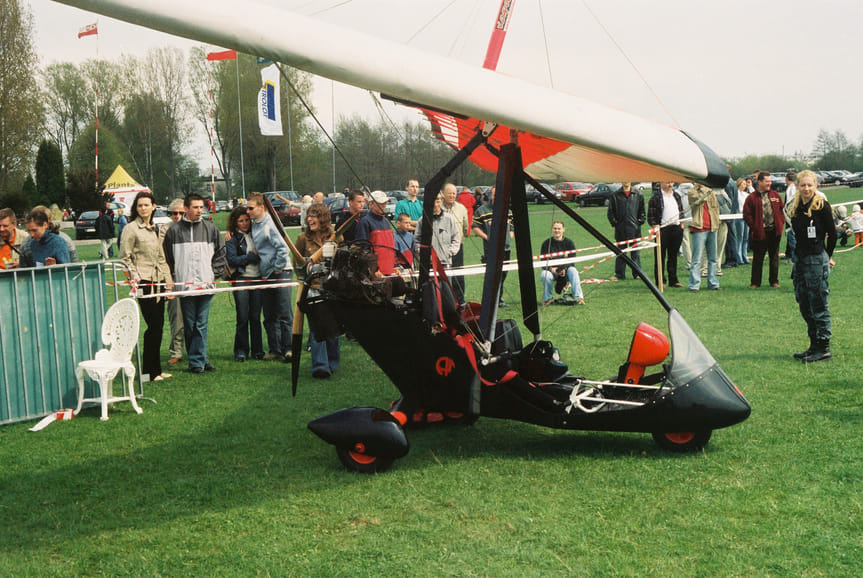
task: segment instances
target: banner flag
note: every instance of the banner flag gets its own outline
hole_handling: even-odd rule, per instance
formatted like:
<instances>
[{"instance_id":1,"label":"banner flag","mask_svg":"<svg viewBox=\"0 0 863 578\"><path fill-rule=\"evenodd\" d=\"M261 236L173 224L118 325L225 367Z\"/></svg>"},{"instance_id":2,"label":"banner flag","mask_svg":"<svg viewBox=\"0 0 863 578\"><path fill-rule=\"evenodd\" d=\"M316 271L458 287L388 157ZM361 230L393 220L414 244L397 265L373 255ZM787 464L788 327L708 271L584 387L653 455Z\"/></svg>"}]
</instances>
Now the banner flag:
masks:
<instances>
[{"instance_id":1,"label":"banner flag","mask_svg":"<svg viewBox=\"0 0 863 578\"><path fill-rule=\"evenodd\" d=\"M237 59L237 50L228 50L224 51L216 52L211 52L207 54L206 59L209 61L233 60Z\"/></svg>"},{"instance_id":2,"label":"banner flag","mask_svg":"<svg viewBox=\"0 0 863 578\"><path fill-rule=\"evenodd\" d=\"M94 35L98 35L97 23L93 23L85 26L79 29L78 37L79 39L86 36Z\"/></svg>"},{"instance_id":3,"label":"banner flag","mask_svg":"<svg viewBox=\"0 0 863 578\"><path fill-rule=\"evenodd\" d=\"M283 136L280 109L280 83L278 66L273 64L261 70L262 86L258 96L258 100L259 124L262 135L269 136Z\"/></svg>"}]
</instances>

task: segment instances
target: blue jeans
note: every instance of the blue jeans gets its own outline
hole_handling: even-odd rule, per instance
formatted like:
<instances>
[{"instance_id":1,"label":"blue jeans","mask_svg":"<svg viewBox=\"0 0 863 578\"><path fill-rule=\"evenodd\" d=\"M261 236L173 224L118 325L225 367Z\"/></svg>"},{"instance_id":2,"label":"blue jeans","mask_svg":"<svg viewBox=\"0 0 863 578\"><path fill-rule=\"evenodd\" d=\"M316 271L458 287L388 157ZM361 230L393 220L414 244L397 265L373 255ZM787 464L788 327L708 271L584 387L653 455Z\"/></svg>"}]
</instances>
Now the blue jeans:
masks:
<instances>
[{"instance_id":1,"label":"blue jeans","mask_svg":"<svg viewBox=\"0 0 863 578\"><path fill-rule=\"evenodd\" d=\"M180 306L183 314L184 328L184 335L188 357L189 368L202 367L209 361L206 354L207 348L207 335L209 311L213 295L199 295L199 296L180 297Z\"/></svg>"},{"instance_id":2,"label":"blue jeans","mask_svg":"<svg viewBox=\"0 0 863 578\"><path fill-rule=\"evenodd\" d=\"M234 357L245 357L254 356L263 357L264 353L263 348L262 330L260 321L262 308L261 291L256 289L249 289L242 291L233 292L236 308L236 327L234 343ZM248 282L245 286L252 287L256 283ZM241 279L248 281L246 277Z\"/></svg>"},{"instance_id":3,"label":"blue jeans","mask_svg":"<svg viewBox=\"0 0 863 578\"><path fill-rule=\"evenodd\" d=\"M579 275L575 267L570 265L566 270L566 277L571 286L572 295L576 299L583 299L583 294L580 285L580 280ZM544 270L540 273L543 286L543 301L544 303L552 299L554 286L556 277L552 272Z\"/></svg>"},{"instance_id":4,"label":"blue jeans","mask_svg":"<svg viewBox=\"0 0 863 578\"><path fill-rule=\"evenodd\" d=\"M734 262L739 265L746 264L746 235L748 234L745 230L746 226L744 221L741 219L735 219L727 222L733 232L734 238L733 238L735 258ZM732 258L729 256L726 260L730 262Z\"/></svg>"},{"instance_id":5,"label":"blue jeans","mask_svg":"<svg viewBox=\"0 0 863 578\"><path fill-rule=\"evenodd\" d=\"M261 294L264 322L270 353L282 355L290 351L293 319L292 287L283 287L273 289L262 289ZM266 280L272 283L282 283L288 281L292 278L292 271L283 271L272 275Z\"/></svg>"},{"instance_id":6,"label":"blue jeans","mask_svg":"<svg viewBox=\"0 0 863 578\"><path fill-rule=\"evenodd\" d=\"M709 289L715 289L719 288L719 284L717 274L717 262L716 231L707 231L703 232L690 232L690 238L692 254L692 260L689 275L689 283L688 288L691 290L698 290L700 286L701 259L706 247L707 258L708 262L707 275L707 283Z\"/></svg>"},{"instance_id":7,"label":"blue jeans","mask_svg":"<svg viewBox=\"0 0 863 578\"><path fill-rule=\"evenodd\" d=\"M739 221L740 233L738 242L740 246L740 250L738 252L738 264L748 264L749 262L748 254L749 248L749 227L741 218Z\"/></svg>"},{"instance_id":8,"label":"blue jeans","mask_svg":"<svg viewBox=\"0 0 863 578\"><path fill-rule=\"evenodd\" d=\"M793 228L788 228L786 232L786 250L785 259L794 259L795 252L796 246L796 236L795 232Z\"/></svg>"},{"instance_id":9,"label":"blue jeans","mask_svg":"<svg viewBox=\"0 0 863 578\"><path fill-rule=\"evenodd\" d=\"M340 344L339 337L337 336L321 341L317 341L314 333L310 331L309 342L310 342L312 363L312 372L323 370L331 374L335 372L339 365L340 359Z\"/></svg>"}]
</instances>

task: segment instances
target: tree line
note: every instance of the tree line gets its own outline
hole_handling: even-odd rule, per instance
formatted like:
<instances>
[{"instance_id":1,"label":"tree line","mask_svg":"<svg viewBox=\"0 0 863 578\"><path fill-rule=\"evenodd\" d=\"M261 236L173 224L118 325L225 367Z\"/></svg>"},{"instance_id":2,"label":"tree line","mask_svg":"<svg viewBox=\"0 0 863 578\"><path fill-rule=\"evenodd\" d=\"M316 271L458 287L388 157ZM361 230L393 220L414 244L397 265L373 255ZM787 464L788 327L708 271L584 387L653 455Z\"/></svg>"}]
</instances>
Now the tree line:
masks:
<instances>
[{"instance_id":1,"label":"tree line","mask_svg":"<svg viewBox=\"0 0 863 578\"><path fill-rule=\"evenodd\" d=\"M124 56L117 61L89 60L79 64L63 62L40 65L34 50L32 14L22 0L0 0L0 204L21 212L36 204L56 204L80 211L96 207L106 178L121 164L138 182L149 186L160 203L193 191L209 194L209 168L203 171L192 154L196 135L204 134L212 150L211 160L219 183L217 198L233 198L252 191L292 189L305 193L366 186L372 189L403 189L407 178L427 179L452 156L454 150L433 137L425 121L394 123L383 116L374 123L358 116L339 117L333 137L337 151L313 120L314 112L300 103L310 101L311 76L282 65L281 102L285 137L260 136L257 120L256 98L262 65L255 56L240 54L238 60L207 61L205 47L195 47L186 54L174 47L152 48L144 57ZM815 168L863 170L863 142L857 147L841 132L820 131L814 147ZM772 155L729 160L735 176L759 169L772 171L807 165L804 161ZM495 176L466 162L452 179L462 185L492 184ZM99 170L95 168L97 110Z\"/></svg>"}]
</instances>

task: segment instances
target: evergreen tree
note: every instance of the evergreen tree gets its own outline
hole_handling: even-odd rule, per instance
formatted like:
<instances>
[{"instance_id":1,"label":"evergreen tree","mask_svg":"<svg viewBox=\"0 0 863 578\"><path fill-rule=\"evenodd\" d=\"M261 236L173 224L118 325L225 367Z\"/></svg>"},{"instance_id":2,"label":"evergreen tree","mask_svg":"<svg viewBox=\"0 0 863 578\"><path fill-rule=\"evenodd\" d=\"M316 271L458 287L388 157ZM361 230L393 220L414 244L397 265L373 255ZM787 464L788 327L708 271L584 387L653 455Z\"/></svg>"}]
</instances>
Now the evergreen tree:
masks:
<instances>
[{"instance_id":1,"label":"evergreen tree","mask_svg":"<svg viewBox=\"0 0 863 578\"><path fill-rule=\"evenodd\" d=\"M47 203L41 202L32 202L38 198L37 188L32 175L28 172L25 177L24 182L22 186L22 195L26 198L31 200L31 205L45 204Z\"/></svg>"},{"instance_id":2,"label":"evergreen tree","mask_svg":"<svg viewBox=\"0 0 863 578\"><path fill-rule=\"evenodd\" d=\"M65 183L62 153L59 146L54 142L44 139L40 144L36 158L36 191L39 204L49 206L56 203L60 207L65 206Z\"/></svg>"}]
</instances>

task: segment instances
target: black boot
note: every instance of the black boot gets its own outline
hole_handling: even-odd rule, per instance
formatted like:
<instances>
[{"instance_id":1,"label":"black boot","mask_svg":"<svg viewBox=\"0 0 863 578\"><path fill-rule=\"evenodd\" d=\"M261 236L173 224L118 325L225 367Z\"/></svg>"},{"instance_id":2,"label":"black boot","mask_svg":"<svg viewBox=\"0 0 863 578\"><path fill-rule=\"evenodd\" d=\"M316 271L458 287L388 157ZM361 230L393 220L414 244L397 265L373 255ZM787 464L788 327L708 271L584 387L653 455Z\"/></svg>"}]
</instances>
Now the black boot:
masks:
<instances>
[{"instance_id":1,"label":"black boot","mask_svg":"<svg viewBox=\"0 0 863 578\"><path fill-rule=\"evenodd\" d=\"M797 360L802 360L808 356L812 353L815 346L815 338L810 338L809 346L807 350L801 352L797 352L793 354L793 358Z\"/></svg>"},{"instance_id":2,"label":"black boot","mask_svg":"<svg viewBox=\"0 0 863 578\"><path fill-rule=\"evenodd\" d=\"M813 351L801 360L805 363L810 363L832 359L832 354L829 348L829 340L817 340Z\"/></svg>"}]
</instances>

